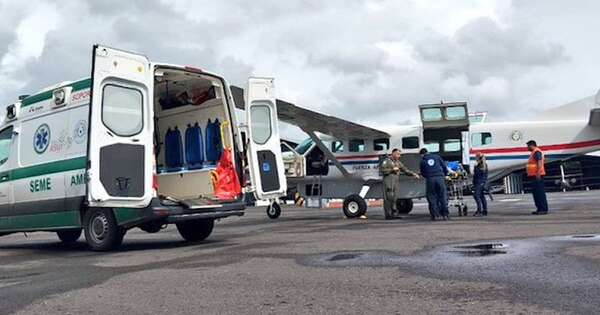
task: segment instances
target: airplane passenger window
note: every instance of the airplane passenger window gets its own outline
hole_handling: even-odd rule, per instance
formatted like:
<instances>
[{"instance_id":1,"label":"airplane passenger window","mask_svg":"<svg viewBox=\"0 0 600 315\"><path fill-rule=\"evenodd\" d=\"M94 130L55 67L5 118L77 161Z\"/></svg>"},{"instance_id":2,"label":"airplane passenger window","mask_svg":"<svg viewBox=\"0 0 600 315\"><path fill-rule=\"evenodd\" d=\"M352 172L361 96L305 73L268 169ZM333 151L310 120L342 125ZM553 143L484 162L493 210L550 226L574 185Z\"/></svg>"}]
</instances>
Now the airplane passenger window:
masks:
<instances>
[{"instance_id":1,"label":"airplane passenger window","mask_svg":"<svg viewBox=\"0 0 600 315\"><path fill-rule=\"evenodd\" d=\"M415 136L411 136L409 137L403 137L402 140L402 148L405 149L415 149L419 148L419 137Z\"/></svg>"},{"instance_id":2,"label":"airplane passenger window","mask_svg":"<svg viewBox=\"0 0 600 315\"><path fill-rule=\"evenodd\" d=\"M363 152L365 149L365 141L363 140L354 139L349 141L349 151L352 152Z\"/></svg>"},{"instance_id":3,"label":"airplane passenger window","mask_svg":"<svg viewBox=\"0 0 600 315\"><path fill-rule=\"evenodd\" d=\"M333 154L334 153L343 152L344 150L344 146L342 141L333 141L331 146Z\"/></svg>"},{"instance_id":4,"label":"airplane passenger window","mask_svg":"<svg viewBox=\"0 0 600 315\"><path fill-rule=\"evenodd\" d=\"M389 139L385 138L381 138L383 139L377 139L373 141L374 152L375 151L385 151L389 150Z\"/></svg>"},{"instance_id":5,"label":"airplane passenger window","mask_svg":"<svg viewBox=\"0 0 600 315\"><path fill-rule=\"evenodd\" d=\"M446 152L456 152L461 150L461 144L459 139L448 139L444 141L443 146L443 151Z\"/></svg>"},{"instance_id":6,"label":"airplane passenger window","mask_svg":"<svg viewBox=\"0 0 600 315\"><path fill-rule=\"evenodd\" d=\"M422 120L427 122L428 121L438 121L442 120L442 113L440 108L424 108L426 109L422 109Z\"/></svg>"},{"instance_id":7,"label":"airplane passenger window","mask_svg":"<svg viewBox=\"0 0 600 315\"><path fill-rule=\"evenodd\" d=\"M0 132L0 165L2 165L7 162L9 157L10 151L10 147L13 134L13 127L11 126L7 128L6 128Z\"/></svg>"},{"instance_id":8,"label":"airplane passenger window","mask_svg":"<svg viewBox=\"0 0 600 315\"><path fill-rule=\"evenodd\" d=\"M490 145L492 142L492 137L491 133L487 132L482 132L484 133L473 133L471 137L471 146L476 147L487 145Z\"/></svg>"},{"instance_id":9,"label":"airplane passenger window","mask_svg":"<svg viewBox=\"0 0 600 315\"><path fill-rule=\"evenodd\" d=\"M427 151L431 153L435 153L439 152L440 146L440 144L436 142L428 142L430 143L425 143L424 146L427 150Z\"/></svg>"},{"instance_id":10,"label":"airplane passenger window","mask_svg":"<svg viewBox=\"0 0 600 315\"><path fill-rule=\"evenodd\" d=\"M464 106L453 106L451 107L446 108L446 119L451 120L461 120L466 118L467 114Z\"/></svg>"}]
</instances>

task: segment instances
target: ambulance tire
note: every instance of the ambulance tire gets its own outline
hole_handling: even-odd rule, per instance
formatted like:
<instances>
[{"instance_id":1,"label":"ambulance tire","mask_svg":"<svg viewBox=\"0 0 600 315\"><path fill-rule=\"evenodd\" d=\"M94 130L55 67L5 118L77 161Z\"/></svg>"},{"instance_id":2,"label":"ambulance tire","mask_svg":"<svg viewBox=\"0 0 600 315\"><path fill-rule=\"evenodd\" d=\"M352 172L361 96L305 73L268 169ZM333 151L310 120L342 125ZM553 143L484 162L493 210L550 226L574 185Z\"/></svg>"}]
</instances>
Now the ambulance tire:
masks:
<instances>
[{"instance_id":1,"label":"ambulance tire","mask_svg":"<svg viewBox=\"0 0 600 315\"><path fill-rule=\"evenodd\" d=\"M113 213L112 209L106 208L94 208L87 210L84 216L84 234L89 247L94 251L109 251L118 248L122 242L125 234L125 230L118 226L117 222Z\"/></svg>"},{"instance_id":2,"label":"ambulance tire","mask_svg":"<svg viewBox=\"0 0 600 315\"><path fill-rule=\"evenodd\" d=\"M178 230L181 236L187 241L194 242L201 241L207 238L211 234L214 227L214 219L200 219L198 220L187 221L181 222L176 224Z\"/></svg>"},{"instance_id":3,"label":"ambulance tire","mask_svg":"<svg viewBox=\"0 0 600 315\"><path fill-rule=\"evenodd\" d=\"M275 202L274 201L271 205L267 206L266 212L268 217L271 219L276 219L280 216L281 212L281 208L279 204Z\"/></svg>"},{"instance_id":4,"label":"ambulance tire","mask_svg":"<svg viewBox=\"0 0 600 315\"><path fill-rule=\"evenodd\" d=\"M69 244L75 243L80 237L82 233L82 229L70 229L66 230L60 230L56 232L58 237L62 243Z\"/></svg>"},{"instance_id":5,"label":"ambulance tire","mask_svg":"<svg viewBox=\"0 0 600 315\"><path fill-rule=\"evenodd\" d=\"M413 208L413 203L412 199L397 199L396 202L396 208L399 214L407 214L411 212Z\"/></svg>"},{"instance_id":6,"label":"ambulance tire","mask_svg":"<svg viewBox=\"0 0 600 315\"><path fill-rule=\"evenodd\" d=\"M348 196L344 199L343 204L343 211L344 215L348 218L357 218L365 214L367 210L367 204L365 199L356 194Z\"/></svg>"}]
</instances>

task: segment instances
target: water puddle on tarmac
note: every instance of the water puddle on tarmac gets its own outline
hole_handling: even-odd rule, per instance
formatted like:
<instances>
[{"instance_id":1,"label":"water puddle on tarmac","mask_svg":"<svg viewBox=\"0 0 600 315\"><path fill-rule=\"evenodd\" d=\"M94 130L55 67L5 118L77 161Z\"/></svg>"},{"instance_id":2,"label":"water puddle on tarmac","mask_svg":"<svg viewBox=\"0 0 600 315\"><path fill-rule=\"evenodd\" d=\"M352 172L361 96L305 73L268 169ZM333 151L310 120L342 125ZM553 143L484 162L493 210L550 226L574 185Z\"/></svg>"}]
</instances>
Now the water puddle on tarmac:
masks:
<instances>
[{"instance_id":1,"label":"water puddle on tarmac","mask_svg":"<svg viewBox=\"0 0 600 315\"><path fill-rule=\"evenodd\" d=\"M351 260L359 257L363 255L358 253L354 254L349 254L345 253L347 254L338 254L333 256L328 259L328 261L338 261Z\"/></svg>"},{"instance_id":2,"label":"water puddle on tarmac","mask_svg":"<svg viewBox=\"0 0 600 315\"><path fill-rule=\"evenodd\" d=\"M462 256L467 257L482 257L501 254L506 254L508 253L506 245L501 243L485 243L487 244L466 245L458 246L454 246L452 250L449 251L452 253L456 253Z\"/></svg>"}]
</instances>

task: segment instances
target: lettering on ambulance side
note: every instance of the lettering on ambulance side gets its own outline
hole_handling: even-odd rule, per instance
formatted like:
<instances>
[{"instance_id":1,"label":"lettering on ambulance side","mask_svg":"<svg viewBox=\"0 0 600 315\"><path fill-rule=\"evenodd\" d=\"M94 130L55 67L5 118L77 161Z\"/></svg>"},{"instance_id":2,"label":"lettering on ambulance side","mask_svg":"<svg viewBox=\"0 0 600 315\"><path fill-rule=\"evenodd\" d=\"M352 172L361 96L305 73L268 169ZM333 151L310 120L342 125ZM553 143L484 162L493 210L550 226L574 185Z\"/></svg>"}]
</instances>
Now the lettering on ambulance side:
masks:
<instances>
[{"instance_id":1,"label":"lettering on ambulance side","mask_svg":"<svg viewBox=\"0 0 600 315\"><path fill-rule=\"evenodd\" d=\"M30 188L30 192L34 193L48 191L52 190L51 177L46 177L48 178L37 179L31 180L29 184Z\"/></svg>"},{"instance_id":2,"label":"lettering on ambulance side","mask_svg":"<svg viewBox=\"0 0 600 315\"><path fill-rule=\"evenodd\" d=\"M82 174L73 175L71 176L70 185L71 186L76 186L85 184L85 173L80 173Z\"/></svg>"}]
</instances>

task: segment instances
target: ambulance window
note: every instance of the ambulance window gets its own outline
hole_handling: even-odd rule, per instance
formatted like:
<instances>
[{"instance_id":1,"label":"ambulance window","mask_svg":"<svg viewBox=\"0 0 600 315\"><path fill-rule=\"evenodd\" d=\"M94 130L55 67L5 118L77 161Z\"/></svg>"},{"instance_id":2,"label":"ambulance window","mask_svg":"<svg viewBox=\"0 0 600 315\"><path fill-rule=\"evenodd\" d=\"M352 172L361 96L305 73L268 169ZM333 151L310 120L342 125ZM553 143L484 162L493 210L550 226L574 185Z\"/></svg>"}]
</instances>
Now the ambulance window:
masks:
<instances>
[{"instance_id":1,"label":"ambulance window","mask_svg":"<svg viewBox=\"0 0 600 315\"><path fill-rule=\"evenodd\" d=\"M0 165L2 165L7 162L9 157L12 137L13 133L13 126L3 129L5 130L0 131Z\"/></svg>"},{"instance_id":2,"label":"ambulance window","mask_svg":"<svg viewBox=\"0 0 600 315\"><path fill-rule=\"evenodd\" d=\"M419 148L419 138L416 136L412 136L410 137L403 137L402 140L402 148L405 149L415 149Z\"/></svg>"},{"instance_id":3,"label":"ambulance window","mask_svg":"<svg viewBox=\"0 0 600 315\"><path fill-rule=\"evenodd\" d=\"M433 153L439 152L440 146L438 142L428 142L430 143L425 143L424 146L427 150L428 152Z\"/></svg>"},{"instance_id":4,"label":"ambulance window","mask_svg":"<svg viewBox=\"0 0 600 315\"><path fill-rule=\"evenodd\" d=\"M337 141L333 141L332 144L331 149L332 147L332 152L335 153L343 152L344 150L344 148L343 141L341 141L335 140Z\"/></svg>"},{"instance_id":5,"label":"ambulance window","mask_svg":"<svg viewBox=\"0 0 600 315\"><path fill-rule=\"evenodd\" d=\"M349 141L349 151L352 152L363 152L365 149L365 141L363 140L354 139Z\"/></svg>"},{"instance_id":6,"label":"ambulance window","mask_svg":"<svg viewBox=\"0 0 600 315\"><path fill-rule=\"evenodd\" d=\"M427 122L428 121L438 121L442 120L442 113L440 108L424 108L426 109L422 109L422 120Z\"/></svg>"},{"instance_id":7,"label":"ambulance window","mask_svg":"<svg viewBox=\"0 0 600 315\"><path fill-rule=\"evenodd\" d=\"M461 144L459 139L447 139L449 140L445 140L443 144L443 151L446 152L456 152L461 150Z\"/></svg>"},{"instance_id":8,"label":"ambulance window","mask_svg":"<svg viewBox=\"0 0 600 315\"><path fill-rule=\"evenodd\" d=\"M272 132L271 127L271 111L269 107L265 105L253 105L250 110L251 110L251 121L252 139L255 143L260 144L265 144L271 137Z\"/></svg>"},{"instance_id":9,"label":"ambulance window","mask_svg":"<svg viewBox=\"0 0 600 315\"><path fill-rule=\"evenodd\" d=\"M461 106L454 106L446 108L446 119L451 120L460 120L465 119L467 114L466 113L465 107Z\"/></svg>"},{"instance_id":10,"label":"ambulance window","mask_svg":"<svg viewBox=\"0 0 600 315\"><path fill-rule=\"evenodd\" d=\"M103 96L102 119L105 125L116 134L120 136L132 136L138 134L143 129L143 100L142 93L137 89L108 84L103 89Z\"/></svg>"},{"instance_id":11,"label":"ambulance window","mask_svg":"<svg viewBox=\"0 0 600 315\"><path fill-rule=\"evenodd\" d=\"M383 139L377 139L373 141L374 152L375 151L385 151L389 150L389 139L385 138L381 138Z\"/></svg>"},{"instance_id":12,"label":"ambulance window","mask_svg":"<svg viewBox=\"0 0 600 315\"><path fill-rule=\"evenodd\" d=\"M471 137L471 144L473 147L477 147L486 145L490 145L492 142L492 137L491 133L487 132L482 132L484 133L473 133Z\"/></svg>"}]
</instances>

